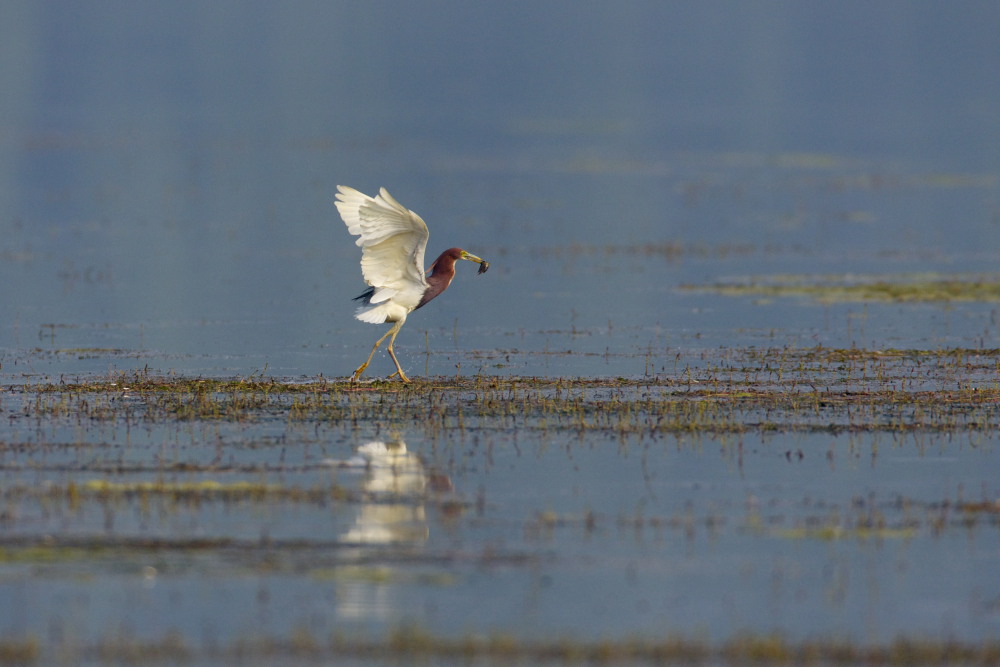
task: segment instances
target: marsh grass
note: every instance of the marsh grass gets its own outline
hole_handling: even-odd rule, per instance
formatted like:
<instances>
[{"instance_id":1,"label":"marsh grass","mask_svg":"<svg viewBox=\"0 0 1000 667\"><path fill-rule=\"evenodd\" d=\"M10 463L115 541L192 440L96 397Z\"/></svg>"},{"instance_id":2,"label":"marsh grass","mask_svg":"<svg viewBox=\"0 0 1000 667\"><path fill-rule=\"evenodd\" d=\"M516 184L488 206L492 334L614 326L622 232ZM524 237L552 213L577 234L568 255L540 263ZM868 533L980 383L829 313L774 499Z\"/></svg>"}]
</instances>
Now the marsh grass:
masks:
<instances>
[{"instance_id":1,"label":"marsh grass","mask_svg":"<svg viewBox=\"0 0 1000 667\"><path fill-rule=\"evenodd\" d=\"M326 663L332 660L388 661L392 664L471 664L494 665L525 664L699 664L732 665L759 664L885 665L994 664L1000 659L1000 644L988 641L981 644L902 638L885 645L866 645L843 641L809 640L794 642L777 635L746 635L718 644L692 638L674 637L617 640L558 638L543 640L527 640L505 635L441 637L413 627L400 627L384 640L337 634L322 637L302 626L286 637L257 636L207 648L196 647L176 633L168 633L158 639L144 639L125 633L111 634L92 644L66 646L63 651L99 664L292 664ZM0 642L0 659L6 664L38 664L41 653L37 639Z\"/></svg>"},{"instance_id":2,"label":"marsh grass","mask_svg":"<svg viewBox=\"0 0 1000 667\"><path fill-rule=\"evenodd\" d=\"M680 288L685 291L710 292L733 297L756 297L761 298L804 297L825 303L850 302L1000 302L1000 280L993 275L901 274L884 276L872 275L781 275L749 277L743 280L720 282L704 285L685 285Z\"/></svg>"},{"instance_id":3,"label":"marsh grass","mask_svg":"<svg viewBox=\"0 0 1000 667\"><path fill-rule=\"evenodd\" d=\"M294 380L260 377L241 379L180 378L141 372L53 384L23 385L7 390L25 398L22 417L61 418L84 423L116 422L141 423L223 422L236 424L266 421L350 425L380 423L437 434L453 429L601 432L642 435L700 433L891 431L992 431L997 428L996 404L1000 399L1000 349L876 350L815 348L727 349L673 373L629 378L449 377L416 378L411 384L377 380L361 384L323 378Z\"/></svg>"}]
</instances>

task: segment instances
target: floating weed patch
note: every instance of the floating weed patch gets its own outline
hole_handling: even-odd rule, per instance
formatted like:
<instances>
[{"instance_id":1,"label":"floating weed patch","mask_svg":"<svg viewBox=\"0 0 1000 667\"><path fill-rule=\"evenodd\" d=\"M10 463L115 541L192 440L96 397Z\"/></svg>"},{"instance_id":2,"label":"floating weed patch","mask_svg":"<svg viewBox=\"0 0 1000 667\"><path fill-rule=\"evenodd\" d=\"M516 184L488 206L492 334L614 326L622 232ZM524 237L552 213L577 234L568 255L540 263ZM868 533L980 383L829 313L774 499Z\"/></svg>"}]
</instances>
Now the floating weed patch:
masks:
<instances>
[{"instance_id":1,"label":"floating weed patch","mask_svg":"<svg viewBox=\"0 0 1000 667\"><path fill-rule=\"evenodd\" d=\"M64 537L6 536L0 539L0 574L9 575L8 567L32 566L40 574L51 577L73 576L82 570L96 576L110 572L144 576L186 571L195 568L207 574L222 570L227 577L239 573L285 573L304 576L315 582L343 582L375 585L398 584L447 587L460 583L461 576L450 570L454 568L532 568L550 560L530 553L493 547L478 551L427 553L412 549L381 550L359 551L357 542L335 539L280 539L263 536L256 539L219 536L199 537L145 537L96 534ZM150 562L158 564L154 574L145 569Z\"/></svg>"},{"instance_id":2,"label":"floating weed patch","mask_svg":"<svg viewBox=\"0 0 1000 667\"><path fill-rule=\"evenodd\" d=\"M773 531L773 536L789 539L838 540L852 539L864 540L909 539L914 537L919 533L913 528L865 527L854 527L846 528L836 525L829 525L821 527L805 527L782 529Z\"/></svg>"},{"instance_id":3,"label":"floating weed patch","mask_svg":"<svg viewBox=\"0 0 1000 667\"><path fill-rule=\"evenodd\" d=\"M713 536L729 531L766 538L789 540L880 542L892 540L911 540L929 536L939 536L947 529L967 531L981 527L992 529L1000 524L1000 501L990 500L974 503L945 499L931 502L898 497L886 502L876 502L869 498L855 498L843 505L826 503L818 507L808 498L774 507L761 506L755 499L747 499L738 504L714 504L697 512L692 505L671 514L653 514L645 511L615 515L592 511L577 515L564 515L545 509L526 519L523 527L526 535L540 541L549 541L555 536L575 533L579 535L614 534L624 537L633 536L640 541L648 538L696 540L702 534Z\"/></svg>"},{"instance_id":4,"label":"floating weed patch","mask_svg":"<svg viewBox=\"0 0 1000 667\"><path fill-rule=\"evenodd\" d=\"M335 636L330 641L330 648L338 653L371 657L392 658L466 660L485 660L489 664L556 662L563 664L585 664L641 661L653 663L762 664L941 664L953 662L985 664L1000 657L1000 643L969 644L901 639L884 646L869 646L847 642L814 640L796 643L775 635L745 635L720 644L679 637L657 639L583 640L568 638L544 640L519 639L505 635L451 639L433 636L418 629L406 628L395 631L385 642ZM319 639L312 646L323 647L323 641Z\"/></svg>"},{"instance_id":5,"label":"floating weed patch","mask_svg":"<svg viewBox=\"0 0 1000 667\"><path fill-rule=\"evenodd\" d=\"M62 655L84 656L96 664L285 664L289 661L323 663L350 658L367 661L416 661L422 664L473 664L492 665L525 664L713 664L726 665L763 664L886 665L995 664L1000 658L1000 643L994 641L972 642L902 638L882 645L818 639L794 642L779 635L745 635L720 643L685 637L639 638L615 640L562 638L546 639L523 639L504 634L446 637L411 627L397 628L382 639L336 633L325 636L302 626L283 637L256 636L222 644L216 642L203 646L175 631L150 639L127 634L110 635L88 645L65 639L50 649ZM13 664L33 664L49 657L37 638L0 641L0 658Z\"/></svg>"},{"instance_id":6,"label":"floating weed patch","mask_svg":"<svg viewBox=\"0 0 1000 667\"><path fill-rule=\"evenodd\" d=\"M425 572L415 573L403 571L396 567L372 564L358 564L327 568L314 568L309 571L309 576L318 581L347 582L380 585L414 584L428 586L441 587L454 586L460 579L453 574L445 572Z\"/></svg>"},{"instance_id":7,"label":"floating weed patch","mask_svg":"<svg viewBox=\"0 0 1000 667\"><path fill-rule=\"evenodd\" d=\"M788 297L807 297L824 303L873 301L878 302L1000 302L1000 278L995 275L981 275L901 274L892 276L860 276L846 275L836 276L786 275L754 277L732 282L721 282L708 285L682 285L682 290L711 292L728 296L769 298Z\"/></svg>"},{"instance_id":8,"label":"floating weed patch","mask_svg":"<svg viewBox=\"0 0 1000 667\"><path fill-rule=\"evenodd\" d=\"M80 347L82 348L60 348L50 349L34 348L30 354L41 355L67 356L76 357L81 359L90 358L103 358L108 357L135 358L144 356L144 352L120 348Z\"/></svg>"},{"instance_id":9,"label":"floating weed patch","mask_svg":"<svg viewBox=\"0 0 1000 667\"><path fill-rule=\"evenodd\" d=\"M10 664L14 665L35 664L41 654L41 643L32 637L31 639L0 639L0 664Z\"/></svg>"},{"instance_id":10,"label":"floating weed patch","mask_svg":"<svg viewBox=\"0 0 1000 667\"><path fill-rule=\"evenodd\" d=\"M56 563L79 562L91 562L96 556L108 551L106 547L94 545L89 548L51 544L39 544L17 545L6 544L0 548L0 565L29 564L37 566Z\"/></svg>"},{"instance_id":11,"label":"floating weed patch","mask_svg":"<svg viewBox=\"0 0 1000 667\"><path fill-rule=\"evenodd\" d=\"M178 500L196 500L253 501L257 502L280 501L317 502L330 499L337 500L347 500L350 494L347 490L337 486L307 489L279 485L241 481L223 482L208 480L189 482L112 482L104 480L90 480L78 485L70 485L64 490L68 498L90 495L100 497L141 497L158 496Z\"/></svg>"},{"instance_id":12,"label":"floating weed patch","mask_svg":"<svg viewBox=\"0 0 1000 667\"><path fill-rule=\"evenodd\" d=\"M449 430L606 432L637 435L798 431L991 432L999 425L995 408L1000 401L1000 349L877 350L814 348L729 349L672 373L634 378L437 377L418 379L409 384L384 381L355 384L341 380L292 381L264 378L244 380L188 379L137 374L65 383L11 387L11 394L27 398L12 418L59 418L82 426L101 422L134 424L199 422L317 424L357 427L363 424L391 424L395 428L420 429L432 435Z\"/></svg>"},{"instance_id":13,"label":"floating weed patch","mask_svg":"<svg viewBox=\"0 0 1000 667\"><path fill-rule=\"evenodd\" d=\"M29 499L48 501L64 501L72 508L86 501L138 500L144 502L155 498L168 500L179 503L198 503L211 501L264 503L278 501L289 502L322 503L329 501L359 501L362 497L359 493L335 484L302 488L295 486L238 481L224 483L211 480L184 482L143 481L117 482L102 480L89 480L79 484L70 482L64 485L50 483L37 487L11 485L0 487L0 498L9 501Z\"/></svg>"}]
</instances>

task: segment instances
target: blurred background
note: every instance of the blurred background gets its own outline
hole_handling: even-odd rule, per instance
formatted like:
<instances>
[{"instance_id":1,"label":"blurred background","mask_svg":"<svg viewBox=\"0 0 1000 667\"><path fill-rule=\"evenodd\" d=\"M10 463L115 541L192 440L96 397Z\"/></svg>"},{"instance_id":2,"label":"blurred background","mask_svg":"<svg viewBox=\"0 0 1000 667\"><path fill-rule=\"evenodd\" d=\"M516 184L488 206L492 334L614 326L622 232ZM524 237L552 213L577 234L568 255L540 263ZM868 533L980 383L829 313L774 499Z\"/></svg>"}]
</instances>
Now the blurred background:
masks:
<instances>
[{"instance_id":1,"label":"blurred background","mask_svg":"<svg viewBox=\"0 0 1000 667\"><path fill-rule=\"evenodd\" d=\"M630 374L650 372L650 362L723 344L905 346L972 345L993 334L994 305L876 306L741 298L683 288L771 276L994 275L1000 231L1000 5L990 2L513 2L502 3L424 2L7 2L0 9L0 352L4 378L136 368L207 374L345 375L356 367L382 329L354 321L351 298L363 290L357 250L331 204L337 183L372 193L381 185L430 224L429 260L455 244L492 261L485 277L462 265L448 294L412 316L397 343L404 365L419 373ZM371 371L390 371L391 363L380 356Z\"/></svg>"}]
</instances>

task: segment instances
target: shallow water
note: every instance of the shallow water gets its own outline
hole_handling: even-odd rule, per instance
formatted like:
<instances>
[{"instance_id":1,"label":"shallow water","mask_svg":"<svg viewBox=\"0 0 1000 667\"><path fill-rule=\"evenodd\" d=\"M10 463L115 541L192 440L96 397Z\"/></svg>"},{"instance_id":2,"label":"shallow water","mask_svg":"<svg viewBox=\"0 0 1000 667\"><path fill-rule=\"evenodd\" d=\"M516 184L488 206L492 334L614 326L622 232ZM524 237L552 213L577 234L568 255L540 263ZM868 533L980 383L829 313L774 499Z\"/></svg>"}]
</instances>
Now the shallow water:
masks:
<instances>
[{"instance_id":1,"label":"shallow water","mask_svg":"<svg viewBox=\"0 0 1000 667\"><path fill-rule=\"evenodd\" d=\"M981 379L997 355L881 361L879 355L811 366L750 350L761 362L718 359L689 386L677 381L599 385L441 382L401 393L393 384L354 389L348 385L236 384L202 393L163 381L123 377L118 387L27 387L5 394L6 436L0 459L5 510L2 561L6 593L19 611L2 619L9 639L27 638L57 653L98 646L105 656L153 655L166 640L188 659L209 661L248 645L260 654L320 658L341 653L339 641L375 640L410 628L439 643L497 636L532 655L531 643L682 639L709 648L739 637L779 637L788 642L835 641L851 646L888 646L900 638L975 646L996 636L997 525L995 382ZM434 643L421 649L443 660L449 653ZM409 650L393 643L392 659L406 661ZM674 409L690 416L670 424Z\"/></svg>"},{"instance_id":2,"label":"shallow water","mask_svg":"<svg viewBox=\"0 0 1000 667\"><path fill-rule=\"evenodd\" d=\"M259 632L269 638L385 635L409 627L440 637L511 635L514 639L679 637L715 645L746 634L886 644L901 636L994 643L1000 634L995 425L988 402L930 410L916 393L995 389L1000 245L1000 71L993 6L914 7L908 3L784 4L778 9L716 2L683 9L638 2L607 8L507 3L500 7L385 2L362 7L179 4L153 12L112 2L87 7L11 7L0 22L0 226L0 383L0 492L5 493L0 639L35 639L45 651L131 635L155 641L176 630L186 647L229 646ZM361 362L381 330L354 320L352 297L363 290L356 250L331 205L338 182L370 192L383 185L431 226L428 257L456 244L492 262L485 276L464 265L446 295L413 315L396 342L400 360L413 377L641 378L710 393L753 366L752 389L771 392L777 365L808 383L860 392L902 391L882 419L862 407L743 409L732 385L722 391L743 429L676 434L572 427L572 417L455 416L468 395L422 406L442 423L397 413L294 418L294 394L209 417L165 410L159 397L104 388L85 398L37 393L40 383L126 381L134 370L165 378L275 378L283 383L345 377ZM372 472L339 465L369 441L404 440L434 484L387 499L371 492ZM795 365L811 355L825 358L821 379ZM621 395L597 388L587 398L611 410ZM829 350L872 350L862 361L832 360ZM396 532L390 544L360 544L353 536ZM387 376L392 362L379 353L368 373ZM98 492L102 481L121 485L122 498ZM904 361L881 363L874 351L898 351ZM924 364L916 351L945 351ZM136 483L168 484L152 495Z\"/></svg>"}]
</instances>

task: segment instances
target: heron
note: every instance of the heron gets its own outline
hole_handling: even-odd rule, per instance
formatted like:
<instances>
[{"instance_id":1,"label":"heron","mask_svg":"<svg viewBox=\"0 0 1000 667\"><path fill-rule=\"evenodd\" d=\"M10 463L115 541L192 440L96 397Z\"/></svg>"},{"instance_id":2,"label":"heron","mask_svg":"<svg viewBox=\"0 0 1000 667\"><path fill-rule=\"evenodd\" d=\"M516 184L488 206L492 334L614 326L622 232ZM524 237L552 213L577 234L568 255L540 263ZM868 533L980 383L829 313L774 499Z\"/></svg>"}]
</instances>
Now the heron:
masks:
<instances>
[{"instance_id":1,"label":"heron","mask_svg":"<svg viewBox=\"0 0 1000 667\"><path fill-rule=\"evenodd\" d=\"M370 197L350 187L338 185L335 204L350 234L359 236L355 243L362 248L361 269L368 289L353 300L363 302L354 315L359 320L372 324L393 323L392 327L375 343L366 361L354 373L350 381L356 382L370 363L376 351L385 339L389 339L387 350L397 369L388 379L398 376L404 382L410 382L394 353L393 345L397 335L411 312L425 305L447 289L455 275L455 263L461 259L479 263L479 274L485 273L489 267L488 262L458 247L446 249L425 271L424 258L429 232L426 224L419 215L403 206L391 196L385 188L380 188L378 196Z\"/></svg>"}]
</instances>

